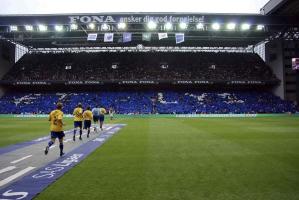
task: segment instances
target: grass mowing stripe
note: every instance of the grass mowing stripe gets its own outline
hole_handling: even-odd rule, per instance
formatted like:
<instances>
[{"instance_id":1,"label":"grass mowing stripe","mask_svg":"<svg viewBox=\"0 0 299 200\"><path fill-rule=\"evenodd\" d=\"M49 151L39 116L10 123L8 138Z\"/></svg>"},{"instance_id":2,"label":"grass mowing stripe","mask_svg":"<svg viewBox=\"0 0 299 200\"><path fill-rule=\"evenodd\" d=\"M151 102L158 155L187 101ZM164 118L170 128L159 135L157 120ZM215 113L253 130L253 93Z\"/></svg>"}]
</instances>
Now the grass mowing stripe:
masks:
<instances>
[{"instance_id":1,"label":"grass mowing stripe","mask_svg":"<svg viewBox=\"0 0 299 200\"><path fill-rule=\"evenodd\" d=\"M122 133L115 136L45 191L36 199L108 199L137 200L204 199L213 200L232 199L291 200L299 198L299 127L298 118L287 117L268 118L237 118L227 119L223 118L189 119L121 119L121 123L125 123L128 125L122 129ZM29 118L26 123L33 123L32 132L41 132L45 130L44 136L48 133L48 122ZM25 124L21 122L20 127L10 128L13 132L20 129ZM1 137L5 128L0 123ZM12 133L17 138L21 133ZM44 124L39 129L36 124ZM118 123L118 119L112 122ZM5 143L9 142L5 137ZM68 124L72 125L71 120Z\"/></svg>"},{"instance_id":2,"label":"grass mowing stripe","mask_svg":"<svg viewBox=\"0 0 299 200\"><path fill-rule=\"evenodd\" d=\"M0 136L1 138L0 143L0 147L2 147L22 142L26 141L30 141L37 138L44 136L49 135L49 122L47 118L16 118L9 117L5 118L0 118ZM66 122L65 130L72 128L73 124L72 119L68 118L67 117L64 121Z\"/></svg>"}]
</instances>

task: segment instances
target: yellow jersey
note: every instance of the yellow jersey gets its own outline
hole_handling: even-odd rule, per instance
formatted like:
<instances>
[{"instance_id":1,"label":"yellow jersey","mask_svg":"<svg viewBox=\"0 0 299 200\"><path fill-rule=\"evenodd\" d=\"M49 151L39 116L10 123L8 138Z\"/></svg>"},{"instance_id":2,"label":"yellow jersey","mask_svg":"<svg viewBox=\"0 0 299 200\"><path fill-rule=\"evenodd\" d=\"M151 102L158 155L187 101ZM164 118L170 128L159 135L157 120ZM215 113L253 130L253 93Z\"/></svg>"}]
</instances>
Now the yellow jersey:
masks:
<instances>
[{"instance_id":1,"label":"yellow jersey","mask_svg":"<svg viewBox=\"0 0 299 200\"><path fill-rule=\"evenodd\" d=\"M50 127L50 131L59 132L63 131L63 121L62 123L63 116L63 112L61 110L55 109L57 110L53 110L49 115Z\"/></svg>"},{"instance_id":2,"label":"yellow jersey","mask_svg":"<svg viewBox=\"0 0 299 200\"><path fill-rule=\"evenodd\" d=\"M83 109L78 107L79 108L75 108L73 112L74 117L74 121L83 121Z\"/></svg>"},{"instance_id":3,"label":"yellow jersey","mask_svg":"<svg viewBox=\"0 0 299 200\"><path fill-rule=\"evenodd\" d=\"M100 114L102 115L106 114L106 112L105 108L100 108Z\"/></svg>"},{"instance_id":4,"label":"yellow jersey","mask_svg":"<svg viewBox=\"0 0 299 200\"><path fill-rule=\"evenodd\" d=\"M83 112L83 116L84 120L92 120L93 116L92 112L89 110L87 110Z\"/></svg>"}]
</instances>

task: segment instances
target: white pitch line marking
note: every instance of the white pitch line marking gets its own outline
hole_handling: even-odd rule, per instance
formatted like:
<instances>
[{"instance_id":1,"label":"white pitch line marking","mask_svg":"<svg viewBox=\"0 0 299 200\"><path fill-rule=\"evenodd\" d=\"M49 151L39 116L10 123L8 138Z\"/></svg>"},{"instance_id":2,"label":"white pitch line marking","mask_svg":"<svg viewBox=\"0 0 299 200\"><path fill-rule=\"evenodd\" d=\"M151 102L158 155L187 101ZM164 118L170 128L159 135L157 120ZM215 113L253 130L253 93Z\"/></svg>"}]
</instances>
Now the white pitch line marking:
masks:
<instances>
[{"instance_id":1,"label":"white pitch line marking","mask_svg":"<svg viewBox=\"0 0 299 200\"><path fill-rule=\"evenodd\" d=\"M17 178L21 176L34 169L36 168L34 167L28 167L24 169L11 176L10 176L5 179L0 181L0 187L1 187L12 181Z\"/></svg>"},{"instance_id":2,"label":"white pitch line marking","mask_svg":"<svg viewBox=\"0 0 299 200\"><path fill-rule=\"evenodd\" d=\"M51 149L56 147L56 145L53 145L49 148Z\"/></svg>"},{"instance_id":3,"label":"white pitch line marking","mask_svg":"<svg viewBox=\"0 0 299 200\"><path fill-rule=\"evenodd\" d=\"M109 130L113 127L111 126L107 128L104 130Z\"/></svg>"},{"instance_id":4,"label":"white pitch line marking","mask_svg":"<svg viewBox=\"0 0 299 200\"><path fill-rule=\"evenodd\" d=\"M29 155L24 157L23 157L17 160L11 162L9 163L14 164L26 159L31 157L33 155Z\"/></svg>"},{"instance_id":5,"label":"white pitch line marking","mask_svg":"<svg viewBox=\"0 0 299 200\"><path fill-rule=\"evenodd\" d=\"M64 140L64 143L66 143L73 140L74 139L68 139Z\"/></svg>"},{"instance_id":6,"label":"white pitch line marking","mask_svg":"<svg viewBox=\"0 0 299 200\"><path fill-rule=\"evenodd\" d=\"M11 166L4 168L0 170L0 174L3 173L10 171L16 168L15 166Z\"/></svg>"},{"instance_id":7,"label":"white pitch line marking","mask_svg":"<svg viewBox=\"0 0 299 200\"><path fill-rule=\"evenodd\" d=\"M44 136L46 137L42 137L32 141L37 142L49 139L49 136Z\"/></svg>"},{"instance_id":8,"label":"white pitch line marking","mask_svg":"<svg viewBox=\"0 0 299 200\"><path fill-rule=\"evenodd\" d=\"M97 138L91 141L98 142L102 142L106 140L103 138Z\"/></svg>"}]
</instances>

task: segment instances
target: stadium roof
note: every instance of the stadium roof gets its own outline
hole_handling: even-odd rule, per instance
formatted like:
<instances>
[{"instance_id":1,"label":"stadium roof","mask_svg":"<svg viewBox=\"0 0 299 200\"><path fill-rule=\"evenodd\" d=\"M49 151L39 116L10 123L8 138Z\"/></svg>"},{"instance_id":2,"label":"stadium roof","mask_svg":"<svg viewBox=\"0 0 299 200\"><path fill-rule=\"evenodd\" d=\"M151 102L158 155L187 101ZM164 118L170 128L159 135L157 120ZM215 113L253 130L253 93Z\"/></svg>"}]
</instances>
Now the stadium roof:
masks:
<instances>
[{"instance_id":1,"label":"stadium roof","mask_svg":"<svg viewBox=\"0 0 299 200\"><path fill-rule=\"evenodd\" d=\"M146 46L194 46L245 46L254 45L264 40L285 37L284 33L295 27L299 27L299 23L296 17L268 16L257 14L219 14L185 13L97 13L95 14L74 14L52 15L26 15L22 16L18 15L0 16L0 37L20 43L33 48L44 47L64 47L109 46L135 46L138 44L142 44ZM185 33L184 43L176 44L175 37L175 33ZM124 32L132 33L132 41L124 43L122 39ZM104 42L104 33L114 33L113 42ZM94 41L87 41L87 37L89 33L97 33L99 37ZM149 42L142 39L144 33L151 33L151 38ZM160 40L157 35L162 32L168 34L166 38ZM125 23L125 28L119 28L119 22ZM154 28L149 27L150 22L154 22ZM77 27L75 29L71 28L73 24ZM296 39L295 35L290 34L291 37ZM167 22L172 22L168 28Z\"/></svg>"},{"instance_id":2,"label":"stadium roof","mask_svg":"<svg viewBox=\"0 0 299 200\"><path fill-rule=\"evenodd\" d=\"M285 16L299 16L299 1L297 0L271 0L262 8L261 9L261 14L269 15L274 16L274 15Z\"/></svg>"},{"instance_id":3,"label":"stadium roof","mask_svg":"<svg viewBox=\"0 0 299 200\"><path fill-rule=\"evenodd\" d=\"M88 0L63 0L65 1L57 0L1 0L0 13L5 14L46 14L69 13L108 13L131 12L179 12L190 13L194 12L217 13L232 13L236 12L241 13L254 13L258 14L260 8L269 0L229 0L225 1L221 0L195 0L173 1L169 1L153 0L149 1L145 0L118 0L110 1Z\"/></svg>"}]
</instances>

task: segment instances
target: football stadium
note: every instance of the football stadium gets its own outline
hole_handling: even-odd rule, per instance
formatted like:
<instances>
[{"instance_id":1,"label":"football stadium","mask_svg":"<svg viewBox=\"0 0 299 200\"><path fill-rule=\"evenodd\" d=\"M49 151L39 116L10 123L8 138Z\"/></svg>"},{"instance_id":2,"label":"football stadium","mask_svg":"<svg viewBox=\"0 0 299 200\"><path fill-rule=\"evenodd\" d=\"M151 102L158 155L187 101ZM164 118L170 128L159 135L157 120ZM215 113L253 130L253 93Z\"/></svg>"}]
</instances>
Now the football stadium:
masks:
<instances>
[{"instance_id":1,"label":"football stadium","mask_svg":"<svg viewBox=\"0 0 299 200\"><path fill-rule=\"evenodd\" d=\"M299 2L295 0L269 0L256 14L167 12L104 12L97 13L0 15L0 199L41 199L170 200L299 200Z\"/></svg>"}]
</instances>

